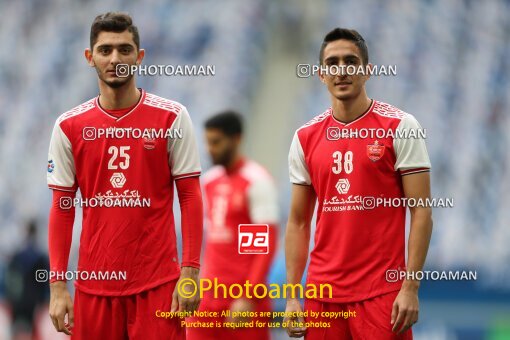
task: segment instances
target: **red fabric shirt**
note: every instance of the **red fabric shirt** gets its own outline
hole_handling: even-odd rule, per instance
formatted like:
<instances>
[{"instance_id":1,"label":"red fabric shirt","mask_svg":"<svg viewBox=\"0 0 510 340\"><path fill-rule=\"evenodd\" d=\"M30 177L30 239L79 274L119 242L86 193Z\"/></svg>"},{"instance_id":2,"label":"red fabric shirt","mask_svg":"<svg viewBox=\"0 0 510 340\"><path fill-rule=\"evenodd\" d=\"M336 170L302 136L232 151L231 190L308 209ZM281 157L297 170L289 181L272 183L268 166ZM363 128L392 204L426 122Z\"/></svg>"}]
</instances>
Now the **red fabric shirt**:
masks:
<instances>
[{"instance_id":1,"label":"red fabric shirt","mask_svg":"<svg viewBox=\"0 0 510 340\"><path fill-rule=\"evenodd\" d=\"M50 188L74 192L79 189L84 200L112 198L139 202L138 206L107 207L103 206L83 206L83 221L79 252L78 270L90 272L125 272L127 280L76 280L76 287L84 292L100 295L130 295L162 284L178 277L180 272L177 251L174 218L172 211L175 179L200 175L199 157L190 117L185 107L178 103L143 91L137 105L124 115L117 117L110 115L99 106L96 97L61 115L55 124L50 145L47 180ZM116 133L107 137L100 131L116 127ZM59 264L52 264L52 270L60 271L68 268L58 268Z\"/></svg>"},{"instance_id":2,"label":"red fabric shirt","mask_svg":"<svg viewBox=\"0 0 510 340\"><path fill-rule=\"evenodd\" d=\"M204 252L203 277L211 279L218 278L218 281L225 284L242 283L246 280L258 280L251 277L254 262L261 257L271 258L275 252L276 233L270 233L269 254L239 254L238 247L238 224L269 224L274 229L278 220L277 198L276 191L273 181L269 174L263 167L252 161L242 159L228 173L223 166L215 166L203 176L203 184L206 209L206 246ZM265 282L268 266L263 274L259 275L261 282Z\"/></svg>"},{"instance_id":3,"label":"red fabric shirt","mask_svg":"<svg viewBox=\"0 0 510 340\"><path fill-rule=\"evenodd\" d=\"M374 101L368 111L354 121L346 124L335 119L331 109L316 117L296 131L289 155L289 162L291 183L313 186L318 198L317 219L314 241L315 245L311 253L306 282L315 284L328 283L332 284L333 300L325 298L319 300L343 303L359 301L399 289L402 282L386 282L386 271L405 267L405 208L370 207L371 198L383 198L404 197L401 175L430 170L430 163L423 139L393 139L390 133L384 133L383 139L363 133L362 129L378 129L382 132L422 129L414 117L388 104ZM358 131L357 138L340 138L342 131Z\"/></svg>"}]
</instances>

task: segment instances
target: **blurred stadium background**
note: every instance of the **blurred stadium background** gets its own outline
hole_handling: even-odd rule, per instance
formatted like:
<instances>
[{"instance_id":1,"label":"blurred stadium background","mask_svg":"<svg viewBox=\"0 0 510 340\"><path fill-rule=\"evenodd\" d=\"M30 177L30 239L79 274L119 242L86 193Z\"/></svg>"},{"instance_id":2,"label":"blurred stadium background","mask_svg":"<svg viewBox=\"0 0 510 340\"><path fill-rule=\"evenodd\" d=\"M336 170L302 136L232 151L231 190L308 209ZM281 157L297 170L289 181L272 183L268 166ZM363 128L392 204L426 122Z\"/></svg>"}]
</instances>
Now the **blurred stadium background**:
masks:
<instances>
[{"instance_id":1,"label":"blurred stadium background","mask_svg":"<svg viewBox=\"0 0 510 340\"><path fill-rule=\"evenodd\" d=\"M416 339L510 339L510 167L509 160L510 140L507 134L510 124L510 1L427 0L422 1L332 0L298 1L166 1L162 0L128 1L0 0L0 7L0 243L0 339L10 339L9 307L6 300L7 265L11 257L25 242L25 226L31 218L38 222L37 246L45 252L47 248L47 217L52 195L46 186L45 169L51 128L59 114L98 94L95 72L84 62L83 49L88 47L90 23L97 14L119 9L131 14L140 30L142 47L146 49L145 64L196 64L217 66L214 77L139 77L138 84L150 92L184 103L188 108L198 132L204 170L209 167L202 134L204 119L220 110L232 108L244 113L247 130L244 146L247 154L267 167L276 179L280 190L282 236L289 204L290 187L287 171L287 153L294 130L330 105L327 91L316 78L297 78L295 69L298 63L316 63L322 38L332 28L339 26L357 29L368 42L371 63L397 65L397 77L374 77L368 83L369 96L392 104L415 115L427 131L427 142L432 163L433 197L454 197L454 209L434 209L434 230L426 270L477 270L477 281L441 282L426 281L422 283L420 321L414 328ZM283 283L285 278L283 248L281 248L269 281ZM42 338L58 339L43 308L39 315ZM81 217L78 211L70 263L76 266ZM284 311L284 301L275 301L274 309ZM274 339L286 338L283 332L274 332Z\"/></svg>"}]
</instances>

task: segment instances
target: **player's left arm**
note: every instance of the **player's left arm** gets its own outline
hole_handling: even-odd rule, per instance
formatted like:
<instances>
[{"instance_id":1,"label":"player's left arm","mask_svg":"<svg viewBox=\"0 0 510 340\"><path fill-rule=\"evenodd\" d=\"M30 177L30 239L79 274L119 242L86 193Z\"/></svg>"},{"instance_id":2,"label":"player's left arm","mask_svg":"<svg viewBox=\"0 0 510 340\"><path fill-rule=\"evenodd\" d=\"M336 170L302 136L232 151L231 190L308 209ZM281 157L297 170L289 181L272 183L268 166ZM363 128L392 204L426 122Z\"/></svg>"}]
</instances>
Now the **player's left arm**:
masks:
<instances>
[{"instance_id":1,"label":"player's left arm","mask_svg":"<svg viewBox=\"0 0 510 340\"><path fill-rule=\"evenodd\" d=\"M194 282L196 288L199 284L198 280L200 264L200 257L203 234L203 205L199 179L201 169L197 144L190 116L186 108L182 107L171 127L182 131L182 138L171 138L168 142L169 164L172 176L175 180L181 212L182 250L181 274L174 291L171 312L182 311L194 312L198 307L201 300L198 293L191 296L182 293L188 293Z\"/></svg>"},{"instance_id":2,"label":"player's left arm","mask_svg":"<svg viewBox=\"0 0 510 340\"><path fill-rule=\"evenodd\" d=\"M404 194L406 198L422 199L424 201L430 198L430 162L424 138L402 138L394 140L394 147L396 158L395 168L401 175ZM408 253L407 272L413 272L421 271L424 265L432 232L432 212L430 207L416 207L410 208L411 222L408 244ZM419 305L418 295L419 281L405 279L400 290L393 304L391 318L392 330L402 333L407 330L418 321ZM411 115L406 115L402 119L396 130L409 130L424 131L416 119Z\"/></svg>"},{"instance_id":3,"label":"player's left arm","mask_svg":"<svg viewBox=\"0 0 510 340\"><path fill-rule=\"evenodd\" d=\"M273 180L268 176L256 180L251 184L248 190L249 211L250 217L252 223L268 225L268 245L269 247L268 254L262 254L250 255L255 257L249 270L249 275L246 280L253 286L260 283L264 283L267 277L277 250L278 230L278 206L277 191ZM255 306L254 301L243 298L234 300L230 307L231 312L241 312L254 310ZM231 321L241 321L240 317L239 320L234 319Z\"/></svg>"},{"instance_id":4,"label":"player's left arm","mask_svg":"<svg viewBox=\"0 0 510 340\"><path fill-rule=\"evenodd\" d=\"M181 274L179 279L179 283L183 281L182 289L187 291L191 286L183 283L192 279L195 283L196 287L198 287L201 248L203 229L203 207L199 176L193 176L176 180L176 186L178 194L181 214L182 252ZM200 301L198 293L188 298L179 293L179 287L174 293L174 297L171 310L188 311L194 312L198 308Z\"/></svg>"},{"instance_id":5,"label":"player's left arm","mask_svg":"<svg viewBox=\"0 0 510 340\"><path fill-rule=\"evenodd\" d=\"M408 253L407 272L417 272L422 270L424 265L432 232L432 209L429 207L410 207L411 221L410 232L408 242ZM403 283L400 291L393 305L392 316L393 331L404 332L418 321L419 306L418 293L420 282L416 280L409 280L405 279ZM406 198L422 199L424 201L430 197L430 175L428 171L404 176L402 178L403 187Z\"/></svg>"}]
</instances>

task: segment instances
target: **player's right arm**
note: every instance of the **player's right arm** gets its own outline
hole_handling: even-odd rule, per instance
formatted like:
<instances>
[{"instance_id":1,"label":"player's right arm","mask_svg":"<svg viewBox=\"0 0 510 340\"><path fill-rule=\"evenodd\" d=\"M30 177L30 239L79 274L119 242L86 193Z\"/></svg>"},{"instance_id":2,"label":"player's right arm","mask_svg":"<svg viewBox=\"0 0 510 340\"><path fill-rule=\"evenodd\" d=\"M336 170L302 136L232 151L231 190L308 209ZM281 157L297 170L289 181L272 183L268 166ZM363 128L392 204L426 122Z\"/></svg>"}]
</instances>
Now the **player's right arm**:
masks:
<instances>
[{"instance_id":1,"label":"player's right arm","mask_svg":"<svg viewBox=\"0 0 510 340\"><path fill-rule=\"evenodd\" d=\"M75 209L73 204L77 187L75 177L75 169L70 140L64 132L58 120L53 130L50 145L48 159L48 172L47 177L48 185L53 191L53 197L49 217L49 255L51 272L63 274L67 269L69 255L72 239L72 235L75 213ZM50 299L49 314L56 330L69 335L74 324L73 303L64 278L52 276L50 280ZM67 314L68 324L64 323Z\"/></svg>"},{"instance_id":2,"label":"player's right arm","mask_svg":"<svg viewBox=\"0 0 510 340\"><path fill-rule=\"evenodd\" d=\"M292 184L291 201L290 211L286 230L285 241L287 284L300 284L308 257L311 223L317 197L314 189L311 184L311 180L300 141L296 132L294 136L289 155L289 171ZM303 317L297 317L290 318L286 317L285 320L289 325L286 332L292 337L303 337L307 328L293 326L292 322L304 322ZM303 311L298 297L287 296L286 313Z\"/></svg>"},{"instance_id":3,"label":"player's right arm","mask_svg":"<svg viewBox=\"0 0 510 340\"><path fill-rule=\"evenodd\" d=\"M311 223L316 200L316 195L313 186L292 184L292 188L290 214L288 220L285 238L286 272L287 272L287 284L300 284L308 257ZM290 292L287 292L287 297L286 312L301 312L302 310L298 297L289 296ZM306 327L292 327L290 324L287 330L290 337L303 337ZM298 322L304 322L304 318L286 318L287 322L297 321Z\"/></svg>"}]
</instances>

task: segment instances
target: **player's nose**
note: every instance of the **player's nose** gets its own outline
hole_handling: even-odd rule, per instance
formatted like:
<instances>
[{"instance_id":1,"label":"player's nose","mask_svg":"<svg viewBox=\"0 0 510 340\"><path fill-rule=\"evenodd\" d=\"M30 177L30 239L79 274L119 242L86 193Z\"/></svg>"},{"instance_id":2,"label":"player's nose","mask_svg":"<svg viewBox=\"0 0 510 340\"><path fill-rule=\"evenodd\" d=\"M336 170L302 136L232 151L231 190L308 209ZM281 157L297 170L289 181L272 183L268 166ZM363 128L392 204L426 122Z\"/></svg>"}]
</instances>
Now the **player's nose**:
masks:
<instances>
[{"instance_id":1,"label":"player's nose","mask_svg":"<svg viewBox=\"0 0 510 340\"><path fill-rule=\"evenodd\" d=\"M113 50L113 52L111 54L111 58L110 63L114 65L120 64L121 63L120 54L117 50Z\"/></svg>"}]
</instances>

